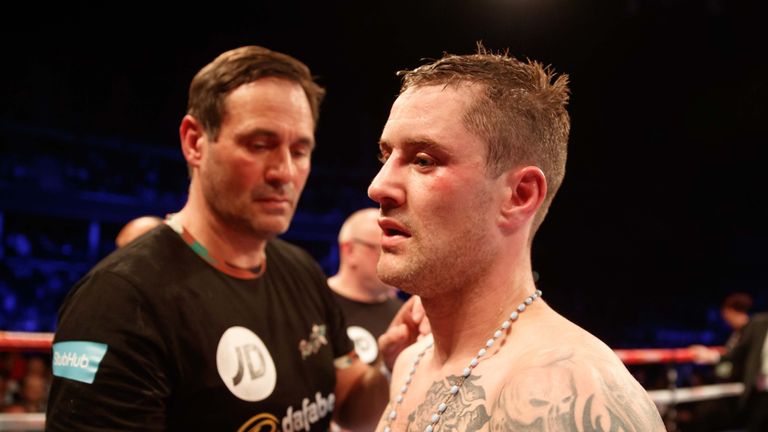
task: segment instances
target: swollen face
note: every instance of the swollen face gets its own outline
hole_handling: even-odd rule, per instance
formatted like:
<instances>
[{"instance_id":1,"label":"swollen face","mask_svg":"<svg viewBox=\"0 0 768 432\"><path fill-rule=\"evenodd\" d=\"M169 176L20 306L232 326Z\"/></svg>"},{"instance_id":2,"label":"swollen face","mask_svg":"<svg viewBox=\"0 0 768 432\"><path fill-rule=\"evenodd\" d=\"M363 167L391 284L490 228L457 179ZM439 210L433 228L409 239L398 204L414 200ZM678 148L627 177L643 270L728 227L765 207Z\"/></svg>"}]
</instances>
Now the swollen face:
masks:
<instances>
[{"instance_id":1,"label":"swollen face","mask_svg":"<svg viewBox=\"0 0 768 432\"><path fill-rule=\"evenodd\" d=\"M314 145L314 122L307 97L299 85L283 79L266 78L239 87L229 94L225 102L225 112L217 141L208 143L200 168L200 179L205 199L212 213L222 222L246 235L267 238L286 232L309 174L311 155Z\"/></svg>"}]
</instances>

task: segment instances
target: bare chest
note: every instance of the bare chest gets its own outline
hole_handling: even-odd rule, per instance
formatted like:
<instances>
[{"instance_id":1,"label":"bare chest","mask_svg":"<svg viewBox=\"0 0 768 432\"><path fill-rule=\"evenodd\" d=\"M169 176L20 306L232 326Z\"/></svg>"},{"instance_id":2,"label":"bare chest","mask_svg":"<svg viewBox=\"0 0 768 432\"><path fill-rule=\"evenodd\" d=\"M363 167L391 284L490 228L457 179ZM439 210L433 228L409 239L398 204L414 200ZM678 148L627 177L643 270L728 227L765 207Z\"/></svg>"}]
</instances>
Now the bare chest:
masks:
<instances>
[{"instance_id":1,"label":"bare chest","mask_svg":"<svg viewBox=\"0 0 768 432\"><path fill-rule=\"evenodd\" d=\"M391 431L409 431L424 432L431 424L434 431L489 431L489 422L495 401L498 397L501 381L500 376L484 376L493 369L487 366L465 377L461 372L444 376L435 374L413 375L411 381L406 383L407 379L395 386L395 395L383 415L378 431L386 431L385 427L389 426ZM408 390L403 394L401 391L404 385ZM402 401L397 397L401 395Z\"/></svg>"}]
</instances>

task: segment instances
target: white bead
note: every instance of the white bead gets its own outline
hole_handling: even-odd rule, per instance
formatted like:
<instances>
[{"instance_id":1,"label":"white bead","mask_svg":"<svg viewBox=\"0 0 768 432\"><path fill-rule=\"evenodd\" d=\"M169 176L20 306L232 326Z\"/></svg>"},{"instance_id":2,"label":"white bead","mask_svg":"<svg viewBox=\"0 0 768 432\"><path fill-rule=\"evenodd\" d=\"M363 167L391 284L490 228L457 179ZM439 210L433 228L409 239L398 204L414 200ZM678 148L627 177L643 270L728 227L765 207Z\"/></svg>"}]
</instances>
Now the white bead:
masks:
<instances>
[{"instance_id":1,"label":"white bead","mask_svg":"<svg viewBox=\"0 0 768 432\"><path fill-rule=\"evenodd\" d=\"M433 427L432 425L428 425L425 429L425 432L433 432Z\"/></svg>"},{"instance_id":2,"label":"white bead","mask_svg":"<svg viewBox=\"0 0 768 432\"><path fill-rule=\"evenodd\" d=\"M465 378L469 376L471 373L471 369L467 367L467 368L464 369L462 374Z\"/></svg>"},{"instance_id":3,"label":"white bead","mask_svg":"<svg viewBox=\"0 0 768 432\"><path fill-rule=\"evenodd\" d=\"M478 351L478 357L480 357L484 356L487 352L488 351L484 348L483 348Z\"/></svg>"},{"instance_id":4,"label":"white bead","mask_svg":"<svg viewBox=\"0 0 768 432\"><path fill-rule=\"evenodd\" d=\"M489 339L486 343L486 347L489 348L491 348L494 342L493 339Z\"/></svg>"},{"instance_id":5,"label":"white bead","mask_svg":"<svg viewBox=\"0 0 768 432\"><path fill-rule=\"evenodd\" d=\"M403 385L401 388L400 393L404 393L403 394L407 392L408 387L407 385Z\"/></svg>"},{"instance_id":6,"label":"white bead","mask_svg":"<svg viewBox=\"0 0 768 432\"><path fill-rule=\"evenodd\" d=\"M517 309L519 312L523 312L526 308L526 305L524 304L520 304Z\"/></svg>"},{"instance_id":7,"label":"white bead","mask_svg":"<svg viewBox=\"0 0 768 432\"><path fill-rule=\"evenodd\" d=\"M505 320L502 324L501 326L504 330L508 329L511 325L511 324L509 320Z\"/></svg>"},{"instance_id":8,"label":"white bead","mask_svg":"<svg viewBox=\"0 0 768 432\"><path fill-rule=\"evenodd\" d=\"M391 428L389 426L385 426L383 430L383 432L391 432Z\"/></svg>"},{"instance_id":9,"label":"white bead","mask_svg":"<svg viewBox=\"0 0 768 432\"><path fill-rule=\"evenodd\" d=\"M520 314L516 311L515 311L511 313L509 318L510 318L511 321L514 321L518 319L519 315Z\"/></svg>"},{"instance_id":10,"label":"white bead","mask_svg":"<svg viewBox=\"0 0 768 432\"><path fill-rule=\"evenodd\" d=\"M524 302L526 305L530 305L533 301L533 299L529 297L525 299Z\"/></svg>"},{"instance_id":11,"label":"white bead","mask_svg":"<svg viewBox=\"0 0 768 432\"><path fill-rule=\"evenodd\" d=\"M472 359L470 363L470 366L474 368L475 367L476 367L479 362L478 358L476 357Z\"/></svg>"},{"instance_id":12,"label":"white bead","mask_svg":"<svg viewBox=\"0 0 768 432\"><path fill-rule=\"evenodd\" d=\"M405 379L405 383L406 385L411 383L412 379L412 375L410 375Z\"/></svg>"},{"instance_id":13,"label":"white bead","mask_svg":"<svg viewBox=\"0 0 768 432\"><path fill-rule=\"evenodd\" d=\"M438 412L442 414L447 408L447 405L444 403L440 403L440 405L438 407Z\"/></svg>"},{"instance_id":14,"label":"white bead","mask_svg":"<svg viewBox=\"0 0 768 432\"><path fill-rule=\"evenodd\" d=\"M499 338L502 336L502 332L501 330L497 330L494 334L494 338L498 339Z\"/></svg>"},{"instance_id":15,"label":"white bead","mask_svg":"<svg viewBox=\"0 0 768 432\"><path fill-rule=\"evenodd\" d=\"M431 421L433 424L438 422L440 419L440 415L438 414L433 414L431 418Z\"/></svg>"},{"instance_id":16,"label":"white bead","mask_svg":"<svg viewBox=\"0 0 768 432\"><path fill-rule=\"evenodd\" d=\"M455 385L453 385L450 390L450 392L453 396L454 395L459 392L459 387Z\"/></svg>"},{"instance_id":17,"label":"white bead","mask_svg":"<svg viewBox=\"0 0 768 432\"><path fill-rule=\"evenodd\" d=\"M391 410L393 411L390 411L389 416L390 420L394 420L396 418L396 414L397 415L395 410Z\"/></svg>"},{"instance_id":18,"label":"white bead","mask_svg":"<svg viewBox=\"0 0 768 432\"><path fill-rule=\"evenodd\" d=\"M537 290L536 293L540 298L543 294L544 293L540 290Z\"/></svg>"},{"instance_id":19,"label":"white bead","mask_svg":"<svg viewBox=\"0 0 768 432\"><path fill-rule=\"evenodd\" d=\"M396 397L396 402L399 403L397 404L402 403L403 399L404 399L402 394L398 394Z\"/></svg>"}]
</instances>

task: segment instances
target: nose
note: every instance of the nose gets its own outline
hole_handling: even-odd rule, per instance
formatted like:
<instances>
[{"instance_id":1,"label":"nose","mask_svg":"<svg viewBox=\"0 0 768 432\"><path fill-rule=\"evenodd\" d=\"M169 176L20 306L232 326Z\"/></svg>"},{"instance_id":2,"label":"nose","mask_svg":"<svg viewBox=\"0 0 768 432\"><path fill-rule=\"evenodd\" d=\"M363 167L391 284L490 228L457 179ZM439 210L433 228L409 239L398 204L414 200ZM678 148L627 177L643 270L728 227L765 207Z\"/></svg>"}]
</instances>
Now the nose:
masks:
<instances>
[{"instance_id":1,"label":"nose","mask_svg":"<svg viewBox=\"0 0 768 432\"><path fill-rule=\"evenodd\" d=\"M368 188L368 196L373 200L380 204L382 209L399 207L405 203L405 192L402 182L402 177L398 176L398 170L393 157L390 157L382 166L379 172L374 178Z\"/></svg>"},{"instance_id":2,"label":"nose","mask_svg":"<svg viewBox=\"0 0 768 432\"><path fill-rule=\"evenodd\" d=\"M292 180L297 170L293 159L291 155L290 149L280 146L272 151L267 162L267 166L265 170L265 175L267 182L280 185L288 183Z\"/></svg>"}]
</instances>

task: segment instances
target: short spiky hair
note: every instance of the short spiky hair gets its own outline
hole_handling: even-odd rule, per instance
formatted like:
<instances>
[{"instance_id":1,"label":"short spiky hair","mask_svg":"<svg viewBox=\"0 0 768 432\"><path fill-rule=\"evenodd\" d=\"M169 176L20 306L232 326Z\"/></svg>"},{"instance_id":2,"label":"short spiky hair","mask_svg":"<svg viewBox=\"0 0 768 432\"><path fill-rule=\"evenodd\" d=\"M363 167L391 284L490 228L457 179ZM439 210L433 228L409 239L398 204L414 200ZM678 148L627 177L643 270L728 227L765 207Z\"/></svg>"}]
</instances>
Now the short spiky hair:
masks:
<instances>
[{"instance_id":1,"label":"short spiky hair","mask_svg":"<svg viewBox=\"0 0 768 432\"><path fill-rule=\"evenodd\" d=\"M477 54L465 55L444 54L442 58L414 69L397 72L402 78L401 94L410 88L424 86L439 85L460 87L467 84L479 86L481 90L464 115L463 121L468 130L487 142L486 165L489 173L494 177L515 166L528 165L538 166L546 176L548 188L547 196L534 221L533 233L543 220L548 208L564 177L570 121L566 106L569 99L568 76L562 74L557 77L551 68L530 60L524 62L510 56L508 52L494 53L487 50L481 43L477 43Z\"/></svg>"},{"instance_id":2,"label":"short spiky hair","mask_svg":"<svg viewBox=\"0 0 768 432\"><path fill-rule=\"evenodd\" d=\"M213 139L217 139L222 120L224 116L224 101L227 95L240 86L263 78L272 77L283 78L300 84L308 99L316 126L319 116L319 108L326 91L315 82L307 66L293 57L258 46L244 46L223 53L199 71L193 79L189 88L188 113L200 121L206 131Z\"/></svg>"}]
</instances>

